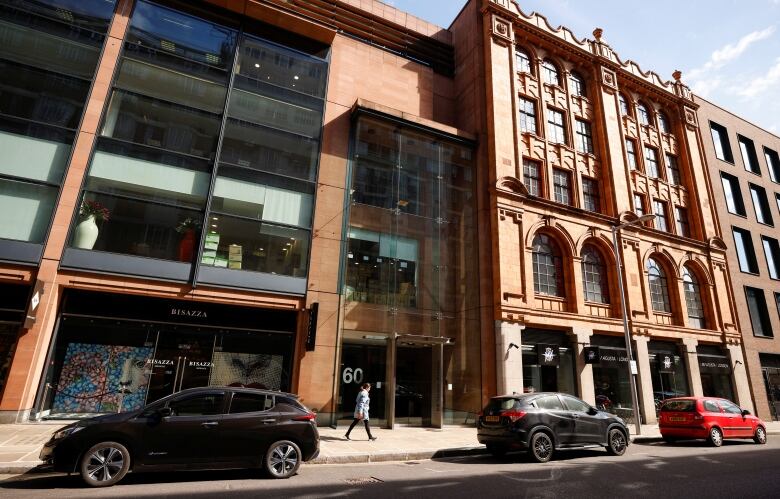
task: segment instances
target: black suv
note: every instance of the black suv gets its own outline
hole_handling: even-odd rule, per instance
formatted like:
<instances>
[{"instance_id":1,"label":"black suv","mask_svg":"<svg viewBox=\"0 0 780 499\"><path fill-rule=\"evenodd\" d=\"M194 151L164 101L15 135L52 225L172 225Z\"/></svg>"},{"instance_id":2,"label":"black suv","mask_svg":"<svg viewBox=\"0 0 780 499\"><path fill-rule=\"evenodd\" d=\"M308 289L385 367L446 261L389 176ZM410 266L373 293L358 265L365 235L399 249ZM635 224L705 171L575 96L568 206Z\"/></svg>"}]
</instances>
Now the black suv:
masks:
<instances>
[{"instance_id":1,"label":"black suv","mask_svg":"<svg viewBox=\"0 0 780 499\"><path fill-rule=\"evenodd\" d=\"M604 446L611 455L623 455L629 443L629 431L622 419L612 414L600 411L578 398L564 393L534 393L493 397L479 416L477 424L479 442L485 445L492 454L500 457L510 450L527 449L536 462L548 462L556 449Z\"/></svg>"},{"instance_id":2,"label":"black suv","mask_svg":"<svg viewBox=\"0 0 780 499\"><path fill-rule=\"evenodd\" d=\"M280 392L230 387L211 387L185 390L159 400L137 411L100 416L73 423L55 432L42 449L40 459L57 470L69 473L78 472L88 485L98 487L114 485L129 471L197 469L217 469L262 467L272 478L287 478L295 474L302 462L315 458L319 452L319 435L316 428L315 415L300 403L295 395Z\"/></svg>"}]
</instances>

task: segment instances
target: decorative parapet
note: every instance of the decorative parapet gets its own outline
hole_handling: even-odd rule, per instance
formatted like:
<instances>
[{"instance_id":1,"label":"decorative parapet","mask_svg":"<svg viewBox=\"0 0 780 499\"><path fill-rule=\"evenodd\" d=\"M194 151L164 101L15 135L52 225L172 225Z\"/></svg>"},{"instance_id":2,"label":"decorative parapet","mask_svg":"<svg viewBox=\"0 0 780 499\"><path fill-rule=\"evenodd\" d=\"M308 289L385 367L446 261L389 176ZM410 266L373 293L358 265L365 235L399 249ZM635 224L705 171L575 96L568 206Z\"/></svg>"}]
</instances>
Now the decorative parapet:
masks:
<instances>
[{"instance_id":1,"label":"decorative parapet","mask_svg":"<svg viewBox=\"0 0 780 499\"><path fill-rule=\"evenodd\" d=\"M615 51L606 43L602 41L603 29L597 28L593 33L594 39L579 38L568 28L564 26L553 27L544 15L534 12L527 14L523 12L516 0L483 0L483 12L488 11L495 13L504 19L511 20L518 26L527 28L532 27L575 48L598 58L648 84L678 97L692 102L690 87L685 86L679 79L680 73L675 71L674 82L670 80L665 81L654 71L643 71L637 63L631 60L623 61ZM602 81L609 86L606 78L602 74Z\"/></svg>"}]
</instances>

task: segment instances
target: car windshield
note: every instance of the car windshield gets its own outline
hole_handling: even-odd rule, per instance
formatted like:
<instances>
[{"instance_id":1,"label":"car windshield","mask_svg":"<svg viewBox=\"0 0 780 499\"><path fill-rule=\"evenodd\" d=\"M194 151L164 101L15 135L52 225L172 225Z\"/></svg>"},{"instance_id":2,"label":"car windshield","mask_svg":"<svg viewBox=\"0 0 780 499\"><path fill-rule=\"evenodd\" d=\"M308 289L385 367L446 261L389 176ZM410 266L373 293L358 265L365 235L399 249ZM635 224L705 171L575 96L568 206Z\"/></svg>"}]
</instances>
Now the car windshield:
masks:
<instances>
[{"instance_id":1,"label":"car windshield","mask_svg":"<svg viewBox=\"0 0 780 499\"><path fill-rule=\"evenodd\" d=\"M666 401L660 410L663 412L693 412L695 409L695 400L686 399L684 400L672 400Z\"/></svg>"},{"instance_id":2,"label":"car windshield","mask_svg":"<svg viewBox=\"0 0 780 499\"><path fill-rule=\"evenodd\" d=\"M519 400L512 398L492 398L485 409L485 411L493 411L510 410L516 407L516 404L519 404Z\"/></svg>"}]
</instances>

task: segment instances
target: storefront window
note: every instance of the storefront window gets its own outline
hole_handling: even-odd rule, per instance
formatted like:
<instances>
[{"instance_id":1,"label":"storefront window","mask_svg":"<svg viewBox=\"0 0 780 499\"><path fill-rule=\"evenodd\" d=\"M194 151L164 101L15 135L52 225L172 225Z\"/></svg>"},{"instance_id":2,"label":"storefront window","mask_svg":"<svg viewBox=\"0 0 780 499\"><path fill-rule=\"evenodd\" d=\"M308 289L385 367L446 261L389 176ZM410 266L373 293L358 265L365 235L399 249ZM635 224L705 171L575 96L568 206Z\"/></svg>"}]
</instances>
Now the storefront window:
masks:
<instances>
[{"instance_id":1,"label":"storefront window","mask_svg":"<svg viewBox=\"0 0 780 499\"><path fill-rule=\"evenodd\" d=\"M0 148L3 152L0 162L0 238L39 244L45 239L77 127L81 118L114 6L114 0L74 2L44 0L35 2L29 1L4 2L0 7L0 74L4 75L0 95ZM4 255L0 244L0 257L14 259L16 255Z\"/></svg>"},{"instance_id":2,"label":"storefront window","mask_svg":"<svg viewBox=\"0 0 780 499\"><path fill-rule=\"evenodd\" d=\"M471 147L455 138L373 117L361 116L356 123L349 210L344 261L344 338L381 337L389 333L403 335L405 340L394 347L393 363L397 382L395 393L385 393L382 400L372 391L372 414L376 404L382 404L387 420L406 424L461 423L481 409L481 391L479 349L478 314L469 304L478 301L474 222L475 216L474 178ZM341 396L344 412L352 402ZM396 407L392 415L385 408L392 401ZM440 348L443 352L443 362L438 360ZM443 406L433 399L442 398Z\"/></svg>"},{"instance_id":3,"label":"storefront window","mask_svg":"<svg viewBox=\"0 0 780 499\"><path fill-rule=\"evenodd\" d=\"M629 361L623 338L594 335L591 344L599 347L599 361L593 365L593 374L597 408L617 415L628 421L633 421L631 389L629 374Z\"/></svg>"},{"instance_id":4,"label":"storefront window","mask_svg":"<svg viewBox=\"0 0 780 499\"><path fill-rule=\"evenodd\" d=\"M46 370L40 405L49 417L66 417L72 415L130 411L166 396L188 388L208 386L243 386L274 390L289 390L295 318L286 321L288 333L248 329L256 326L255 318L265 315L264 328L282 327L274 317L261 310L206 304L78 292L71 292L65 297L64 310L56 335L51 366ZM97 309L106 314L106 318L83 317L79 314L89 307L93 303L92 315ZM245 329L223 328L220 324L240 325L244 322ZM174 325L172 320L190 324Z\"/></svg>"},{"instance_id":5,"label":"storefront window","mask_svg":"<svg viewBox=\"0 0 780 499\"><path fill-rule=\"evenodd\" d=\"M703 394L705 396L718 397L734 400L734 394L732 378L732 371L729 358L720 347L712 345L703 345L699 344L697 348L699 367L701 377Z\"/></svg>"},{"instance_id":6,"label":"storefront window","mask_svg":"<svg viewBox=\"0 0 780 499\"><path fill-rule=\"evenodd\" d=\"M689 391L686 365L676 343L666 342L650 341L648 347L650 367L656 411L658 411L664 399L689 395Z\"/></svg>"},{"instance_id":7,"label":"storefront window","mask_svg":"<svg viewBox=\"0 0 780 499\"><path fill-rule=\"evenodd\" d=\"M13 359L17 341L24 318L30 291L29 286L24 285L0 283L0 294L3 298L0 304L0 396L2 396Z\"/></svg>"},{"instance_id":8,"label":"storefront window","mask_svg":"<svg viewBox=\"0 0 780 499\"><path fill-rule=\"evenodd\" d=\"M527 393L538 392L562 392L577 395L576 387L574 378L575 374L574 357L571 343L565 333L550 331L527 329L522 332L523 391Z\"/></svg>"}]
</instances>

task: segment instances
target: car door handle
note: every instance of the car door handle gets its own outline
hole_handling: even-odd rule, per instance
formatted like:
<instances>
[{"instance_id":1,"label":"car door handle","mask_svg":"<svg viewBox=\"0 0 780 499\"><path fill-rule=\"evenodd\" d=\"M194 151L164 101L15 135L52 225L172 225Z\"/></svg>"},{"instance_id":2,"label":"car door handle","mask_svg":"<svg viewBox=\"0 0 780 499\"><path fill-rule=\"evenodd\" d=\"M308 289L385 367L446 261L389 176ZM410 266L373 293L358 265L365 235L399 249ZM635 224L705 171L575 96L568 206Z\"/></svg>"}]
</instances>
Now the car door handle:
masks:
<instances>
[{"instance_id":1,"label":"car door handle","mask_svg":"<svg viewBox=\"0 0 780 499\"><path fill-rule=\"evenodd\" d=\"M268 419L263 419L260 421L264 424L270 424L276 422L276 419L274 418L266 418Z\"/></svg>"},{"instance_id":2,"label":"car door handle","mask_svg":"<svg viewBox=\"0 0 780 499\"><path fill-rule=\"evenodd\" d=\"M200 425L207 429L215 427L219 425L219 423L217 422L211 421L213 422L204 422Z\"/></svg>"}]
</instances>

